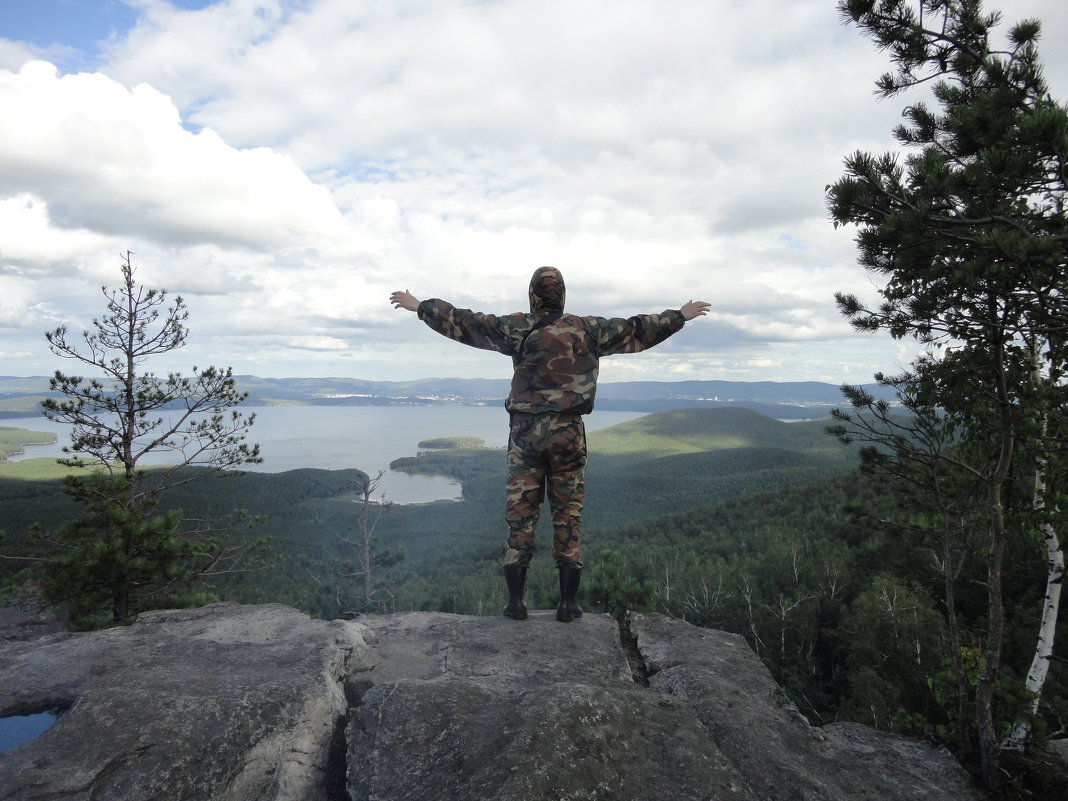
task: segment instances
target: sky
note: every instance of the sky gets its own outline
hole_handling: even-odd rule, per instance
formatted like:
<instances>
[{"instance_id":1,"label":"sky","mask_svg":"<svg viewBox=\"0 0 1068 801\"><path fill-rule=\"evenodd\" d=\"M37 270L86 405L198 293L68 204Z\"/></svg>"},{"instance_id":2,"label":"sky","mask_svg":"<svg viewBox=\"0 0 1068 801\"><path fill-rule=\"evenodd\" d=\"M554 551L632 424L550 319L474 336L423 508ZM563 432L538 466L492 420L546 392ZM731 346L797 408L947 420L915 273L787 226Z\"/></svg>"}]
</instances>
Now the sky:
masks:
<instances>
[{"instance_id":1,"label":"sky","mask_svg":"<svg viewBox=\"0 0 1068 801\"><path fill-rule=\"evenodd\" d=\"M855 28L844 25L829 0L0 0L0 375L88 374L51 353L43 333L65 324L76 335L105 311L102 289L120 283L121 254L131 252L138 282L182 297L189 311L187 345L144 366L158 374L213 365L263 377L334 376L378 380L510 376L509 359L448 341L387 301L395 288L498 315L527 310L527 282L537 266L556 265L565 275L569 312L622 318L706 299L712 311L652 351L602 360L601 381L684 380L867 382L876 371L897 372L914 356L913 343L853 331L834 306L835 291L877 300L876 280L857 265L852 231L830 225L824 187L841 177L848 153L895 149L890 132L913 95L879 102L873 84L891 65ZM1061 0L999 0L984 7L1006 13L1000 36L1014 21L1033 16L1043 22L1042 56L1053 95L1063 100L1068 84L1068 5Z\"/></svg>"}]
</instances>

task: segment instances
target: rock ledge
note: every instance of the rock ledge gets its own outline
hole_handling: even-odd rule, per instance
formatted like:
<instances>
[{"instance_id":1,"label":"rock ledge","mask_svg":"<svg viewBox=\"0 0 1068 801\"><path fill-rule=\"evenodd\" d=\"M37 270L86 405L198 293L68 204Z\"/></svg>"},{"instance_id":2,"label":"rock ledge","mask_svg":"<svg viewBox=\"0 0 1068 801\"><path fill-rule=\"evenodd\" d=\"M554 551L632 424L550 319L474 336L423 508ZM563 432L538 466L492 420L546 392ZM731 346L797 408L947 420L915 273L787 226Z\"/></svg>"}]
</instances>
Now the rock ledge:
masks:
<instances>
[{"instance_id":1,"label":"rock ledge","mask_svg":"<svg viewBox=\"0 0 1068 801\"><path fill-rule=\"evenodd\" d=\"M82 634L58 633L32 640L0 640L0 715L22 714L64 704L71 711L41 737L0 755L0 786L12 801L56 799L281 801L522 799L832 801L848 799L971 801L981 798L949 754L924 742L896 737L852 723L814 728L798 713L740 636L699 628L659 615L635 615L630 625L649 685L635 682L614 621L606 615L587 615L570 625L557 624L551 612L535 612L526 620L409 612L345 622L313 620L288 607L223 605L146 614L130 627Z\"/></svg>"}]
</instances>

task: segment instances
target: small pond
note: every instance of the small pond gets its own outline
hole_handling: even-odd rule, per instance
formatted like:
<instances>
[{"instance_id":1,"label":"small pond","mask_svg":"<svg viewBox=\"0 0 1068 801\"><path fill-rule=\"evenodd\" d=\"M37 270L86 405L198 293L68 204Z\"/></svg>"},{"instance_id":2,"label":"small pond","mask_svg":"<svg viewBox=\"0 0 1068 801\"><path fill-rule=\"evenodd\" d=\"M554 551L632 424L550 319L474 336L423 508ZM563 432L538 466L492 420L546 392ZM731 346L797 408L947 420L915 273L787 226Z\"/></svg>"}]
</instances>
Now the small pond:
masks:
<instances>
[{"instance_id":1,"label":"small pond","mask_svg":"<svg viewBox=\"0 0 1068 801\"><path fill-rule=\"evenodd\" d=\"M0 753L11 750L37 737L43 733L65 715L68 710L64 707L57 706L34 714L14 715L0 718Z\"/></svg>"}]
</instances>

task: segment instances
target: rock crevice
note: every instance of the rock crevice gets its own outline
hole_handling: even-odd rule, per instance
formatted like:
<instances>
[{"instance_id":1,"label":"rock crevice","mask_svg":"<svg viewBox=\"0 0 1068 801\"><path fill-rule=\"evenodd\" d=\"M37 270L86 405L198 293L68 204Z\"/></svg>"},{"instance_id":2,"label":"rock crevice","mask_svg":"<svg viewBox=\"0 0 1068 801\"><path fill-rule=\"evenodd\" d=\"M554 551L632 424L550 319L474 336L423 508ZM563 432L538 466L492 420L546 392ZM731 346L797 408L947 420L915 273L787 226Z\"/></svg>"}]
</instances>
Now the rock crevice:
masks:
<instances>
[{"instance_id":1,"label":"rock crevice","mask_svg":"<svg viewBox=\"0 0 1068 801\"><path fill-rule=\"evenodd\" d=\"M633 681L640 686L649 688L649 670L642 653L637 643L637 637L630 630L629 620L619 624L620 646L625 654Z\"/></svg>"}]
</instances>

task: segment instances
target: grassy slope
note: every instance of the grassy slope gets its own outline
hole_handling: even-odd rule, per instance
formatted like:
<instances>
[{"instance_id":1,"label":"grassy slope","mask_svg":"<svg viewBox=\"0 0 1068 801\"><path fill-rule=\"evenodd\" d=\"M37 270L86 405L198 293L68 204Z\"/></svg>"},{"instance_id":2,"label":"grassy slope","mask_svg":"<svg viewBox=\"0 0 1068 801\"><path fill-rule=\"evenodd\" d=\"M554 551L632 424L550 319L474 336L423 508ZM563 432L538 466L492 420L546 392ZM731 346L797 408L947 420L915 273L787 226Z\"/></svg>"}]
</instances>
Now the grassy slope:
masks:
<instances>
[{"instance_id":1,"label":"grassy slope","mask_svg":"<svg viewBox=\"0 0 1068 801\"><path fill-rule=\"evenodd\" d=\"M62 466L54 458L38 457L25 459L14 462L0 461L0 480L23 481L48 481L61 479L70 472L70 468Z\"/></svg>"},{"instance_id":2,"label":"grassy slope","mask_svg":"<svg viewBox=\"0 0 1068 801\"><path fill-rule=\"evenodd\" d=\"M56 442L56 435L46 432L32 431L22 428L0 426L0 463L4 462L7 456L22 452L24 445L47 444Z\"/></svg>"},{"instance_id":3,"label":"grassy slope","mask_svg":"<svg viewBox=\"0 0 1068 801\"><path fill-rule=\"evenodd\" d=\"M737 408L671 410L649 415L590 433L588 439L590 452L609 455L624 454L631 458L653 458L683 454L753 447L771 447L822 454L841 455L841 449L824 431L827 420L787 423L772 419L752 410Z\"/></svg>"}]
</instances>

